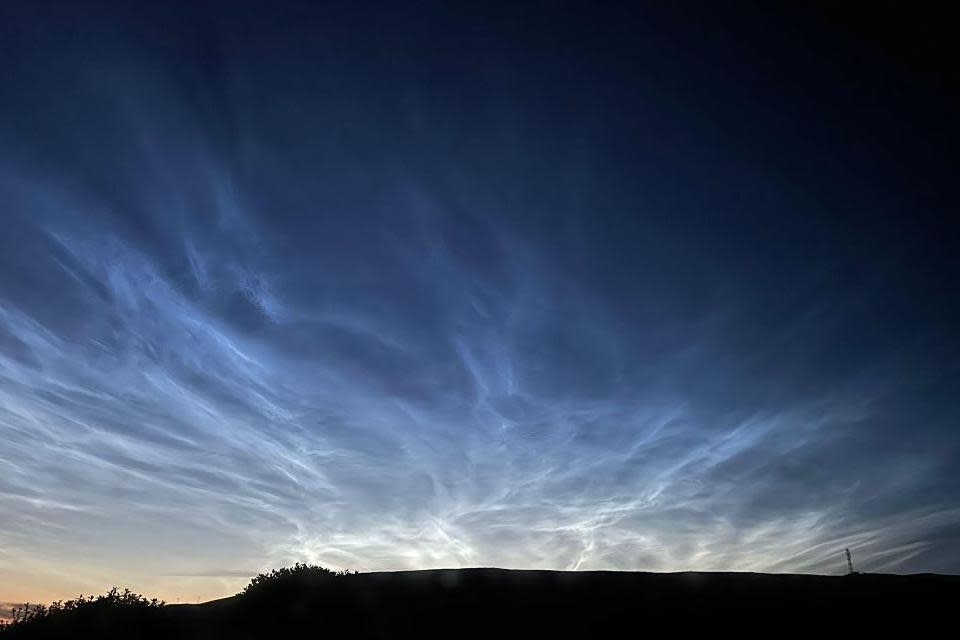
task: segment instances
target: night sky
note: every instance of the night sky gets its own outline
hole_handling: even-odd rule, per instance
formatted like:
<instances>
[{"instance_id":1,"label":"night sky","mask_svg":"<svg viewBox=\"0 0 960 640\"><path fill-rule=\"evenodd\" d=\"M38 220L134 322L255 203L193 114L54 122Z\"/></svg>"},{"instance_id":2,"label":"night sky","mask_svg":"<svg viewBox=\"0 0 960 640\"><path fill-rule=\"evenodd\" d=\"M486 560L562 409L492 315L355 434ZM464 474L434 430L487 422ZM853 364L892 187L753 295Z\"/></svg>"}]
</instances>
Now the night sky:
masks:
<instances>
[{"instance_id":1,"label":"night sky","mask_svg":"<svg viewBox=\"0 0 960 640\"><path fill-rule=\"evenodd\" d=\"M45 3L4 1L0 17L0 603L72 596L120 584L173 601L228 595L258 571L302 560L361 571L465 566L672 571L695 570L844 573L844 546L862 571L960 573L960 324L956 66L944 16L905 14L907 6L843 11L685 5L682 9L560 3L460 4Z\"/></svg>"}]
</instances>

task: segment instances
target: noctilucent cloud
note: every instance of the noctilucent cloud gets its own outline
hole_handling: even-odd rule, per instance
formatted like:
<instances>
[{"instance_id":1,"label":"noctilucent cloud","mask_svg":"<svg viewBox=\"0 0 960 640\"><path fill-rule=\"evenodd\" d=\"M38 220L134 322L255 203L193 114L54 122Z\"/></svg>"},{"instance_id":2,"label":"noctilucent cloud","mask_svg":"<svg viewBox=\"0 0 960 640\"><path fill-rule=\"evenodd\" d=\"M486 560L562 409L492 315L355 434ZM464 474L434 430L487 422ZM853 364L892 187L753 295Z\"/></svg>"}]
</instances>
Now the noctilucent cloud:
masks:
<instances>
[{"instance_id":1,"label":"noctilucent cloud","mask_svg":"<svg viewBox=\"0 0 960 640\"><path fill-rule=\"evenodd\" d=\"M90 593L117 583L174 601L230 595L257 571L301 560L360 571L463 566L570 569L844 572L844 547L863 571L960 572L960 464L956 212L956 103L937 74L858 33L807 15L728 15L715 8L679 11L538 3L499 9L417 5L73 4L3 2L0 22L0 601L9 602Z\"/></svg>"}]
</instances>

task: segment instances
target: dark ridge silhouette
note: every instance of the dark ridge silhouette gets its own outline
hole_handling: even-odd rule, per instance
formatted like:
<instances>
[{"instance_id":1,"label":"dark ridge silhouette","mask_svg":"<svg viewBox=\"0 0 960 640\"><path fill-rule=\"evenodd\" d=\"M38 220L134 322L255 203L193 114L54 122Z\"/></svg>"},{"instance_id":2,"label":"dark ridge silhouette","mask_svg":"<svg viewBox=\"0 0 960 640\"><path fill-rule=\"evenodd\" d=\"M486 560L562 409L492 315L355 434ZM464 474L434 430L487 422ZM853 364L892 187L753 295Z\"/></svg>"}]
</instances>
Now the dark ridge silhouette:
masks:
<instances>
[{"instance_id":1,"label":"dark ridge silhouette","mask_svg":"<svg viewBox=\"0 0 960 640\"><path fill-rule=\"evenodd\" d=\"M0 636L5 640L37 638L201 638L210 639L350 637L355 638L482 638L512 637L557 638L639 637L647 633L717 633L767 637L802 632L826 634L899 631L905 633L952 628L954 610L960 600L960 576L855 574L841 577L739 573L694 573L582 572L475 569L364 573L333 572L319 567L298 565L258 576L238 595L197 605L164 605L137 595L113 591L107 600L89 599L71 607L61 606L8 627Z\"/></svg>"}]
</instances>

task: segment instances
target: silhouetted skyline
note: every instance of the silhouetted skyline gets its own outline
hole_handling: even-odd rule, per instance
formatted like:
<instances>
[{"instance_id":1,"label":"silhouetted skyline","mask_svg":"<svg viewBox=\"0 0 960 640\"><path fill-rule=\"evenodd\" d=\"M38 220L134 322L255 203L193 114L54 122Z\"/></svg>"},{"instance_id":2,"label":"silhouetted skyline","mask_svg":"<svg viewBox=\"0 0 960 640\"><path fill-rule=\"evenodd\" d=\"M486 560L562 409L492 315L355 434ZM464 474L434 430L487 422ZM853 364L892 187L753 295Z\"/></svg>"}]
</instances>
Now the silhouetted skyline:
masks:
<instances>
[{"instance_id":1,"label":"silhouetted skyline","mask_svg":"<svg viewBox=\"0 0 960 640\"><path fill-rule=\"evenodd\" d=\"M454 3L3 3L0 22L0 603L87 593L118 583L174 602L232 593L258 570L304 561L360 571L475 566L576 569L844 572L846 546L863 572L960 572L960 439L957 408L956 93L943 22L909 15L727 9L689 4L686 9L557 3L458 6Z\"/></svg>"}]
</instances>

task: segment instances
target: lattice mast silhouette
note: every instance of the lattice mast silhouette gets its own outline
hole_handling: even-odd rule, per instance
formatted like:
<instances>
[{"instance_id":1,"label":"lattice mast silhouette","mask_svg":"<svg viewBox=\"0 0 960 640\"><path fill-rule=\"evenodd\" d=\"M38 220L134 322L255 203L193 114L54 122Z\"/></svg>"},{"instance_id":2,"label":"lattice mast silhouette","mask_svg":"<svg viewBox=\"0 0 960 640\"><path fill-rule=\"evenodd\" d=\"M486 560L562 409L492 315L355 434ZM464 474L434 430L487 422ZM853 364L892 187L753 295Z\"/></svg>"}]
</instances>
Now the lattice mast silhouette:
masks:
<instances>
[{"instance_id":1,"label":"lattice mast silhouette","mask_svg":"<svg viewBox=\"0 0 960 640\"><path fill-rule=\"evenodd\" d=\"M851 575L857 574L853 566L851 553L849 548L845 548L845 552L848 569L848 574Z\"/></svg>"}]
</instances>

